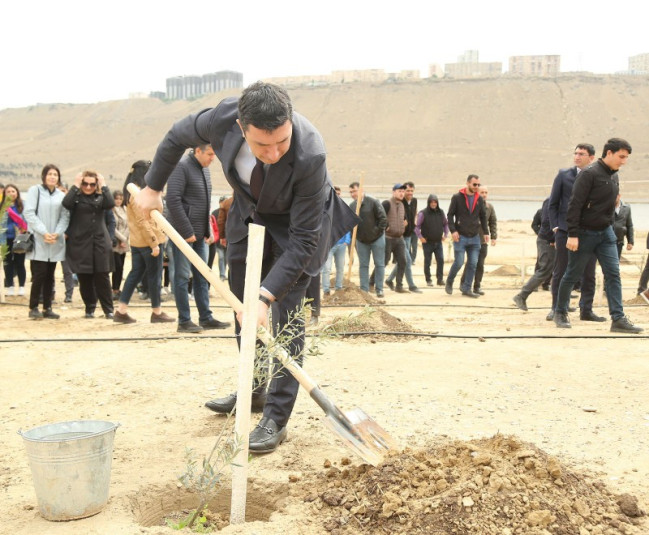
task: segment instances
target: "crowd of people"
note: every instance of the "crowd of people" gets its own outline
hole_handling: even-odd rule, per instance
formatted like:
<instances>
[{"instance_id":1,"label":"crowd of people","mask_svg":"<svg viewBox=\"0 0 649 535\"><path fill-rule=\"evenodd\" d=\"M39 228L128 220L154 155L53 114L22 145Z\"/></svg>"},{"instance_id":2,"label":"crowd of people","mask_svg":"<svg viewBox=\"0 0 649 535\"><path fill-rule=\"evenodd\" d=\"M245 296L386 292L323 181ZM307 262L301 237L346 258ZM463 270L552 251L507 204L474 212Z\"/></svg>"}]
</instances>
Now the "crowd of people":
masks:
<instances>
[{"instance_id":1,"label":"crowd of people","mask_svg":"<svg viewBox=\"0 0 649 535\"><path fill-rule=\"evenodd\" d=\"M314 316L318 315L321 290L325 296L332 294L331 270L335 266L334 292L344 288L345 254L357 254L360 289L384 299L386 287L397 293L421 293L412 275L421 242L425 284L442 286L450 296L459 274L461 295L475 300L484 294L482 282L488 248L497 242L497 216L478 174L469 174L463 187L452 196L446 214L433 192L419 211L413 182L395 183L390 198L381 202L365 194L358 182L350 184L351 206L344 203L327 170L324 143L316 128L295 110L286 89L259 81L246 88L239 97L227 97L217 106L187 117L175 123L160 144L152 161L139 160L132 165L123 189L110 193L101 174L89 169L78 174L69 190L64 186L59 168L51 163L42 168L41 183L30 188L23 201L16 186L7 184L0 200L0 237L10 250L5 257L5 286L10 296L18 277L18 295L25 293L25 260L31 260L30 319L59 319L53 310L55 266L61 261L66 287L65 302L71 301L76 279L87 317L93 319L98 302L105 317L120 325L138 321L127 308L139 284L151 304L151 323L177 323L177 332L190 333L230 327L230 323L216 319L209 307L209 284L182 252L188 247L211 266L218 256L219 275L238 299L243 299L249 223L266 227L256 325L288 333L287 352L301 366L306 328L301 318L286 331L307 295L314 299ZM628 142L615 138L608 141L598 162L592 144L576 145L573 167L560 171L536 221L538 260L535 274L514 298L515 306L527 311L526 299L541 284L552 288L552 309L547 317L561 328L569 328L569 298L576 284L581 283L580 318L586 321L604 321L592 311L595 262L602 266L613 332L636 333L643 330L629 322L622 308L619 259L625 241L633 248L633 227L629 209L620 199L617 172L632 152ZM254 381L251 408L264 414L249 438L250 452L271 453L284 441L299 387L297 379L290 373L271 373L269 379ZM233 195L219 199L219 208L211 213L211 179L208 166L218 157ZM181 247L169 243L149 216L153 209L161 210L186 244ZM237 392L206 402L206 407L218 413L230 413L236 406ZM163 281L169 283L176 305L178 320L167 315L160 306ZM444 279L444 240L452 239L454 261ZM649 259L637 289L645 293L649 274ZM234 331L239 345L242 315L235 315ZM191 300L198 310L198 324L191 321ZM271 366L259 360L258 368L278 369L276 358ZM129 251L131 270L121 284ZM129 183L142 189L136 197L128 192ZM25 233L33 238L25 245Z\"/></svg>"}]
</instances>

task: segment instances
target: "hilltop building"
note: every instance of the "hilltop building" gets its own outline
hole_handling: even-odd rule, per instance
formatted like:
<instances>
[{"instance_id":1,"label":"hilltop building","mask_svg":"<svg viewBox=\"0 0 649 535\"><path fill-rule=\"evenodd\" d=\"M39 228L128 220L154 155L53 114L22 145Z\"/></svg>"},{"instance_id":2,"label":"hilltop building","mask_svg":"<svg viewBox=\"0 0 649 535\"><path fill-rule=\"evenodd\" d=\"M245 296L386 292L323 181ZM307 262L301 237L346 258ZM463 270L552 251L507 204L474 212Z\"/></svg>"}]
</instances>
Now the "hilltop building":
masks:
<instances>
[{"instance_id":1,"label":"hilltop building","mask_svg":"<svg viewBox=\"0 0 649 535\"><path fill-rule=\"evenodd\" d=\"M235 71L221 71L202 75L178 76L166 79L166 97L171 100L183 100L195 98L208 94L216 93L226 89L237 88L243 88L243 74Z\"/></svg>"},{"instance_id":2,"label":"hilltop building","mask_svg":"<svg viewBox=\"0 0 649 535\"><path fill-rule=\"evenodd\" d=\"M445 64L444 75L451 78L472 78L495 77L502 75L502 62L497 62L479 63L479 52L476 50L468 50L458 57L457 63L451 63Z\"/></svg>"},{"instance_id":3,"label":"hilltop building","mask_svg":"<svg viewBox=\"0 0 649 535\"><path fill-rule=\"evenodd\" d=\"M560 71L560 55L532 55L530 56L511 56L509 59L509 74L515 74L531 76L557 76Z\"/></svg>"},{"instance_id":4,"label":"hilltop building","mask_svg":"<svg viewBox=\"0 0 649 535\"><path fill-rule=\"evenodd\" d=\"M630 74L649 74L649 56L648 52L643 54L636 55L628 58L628 66Z\"/></svg>"}]
</instances>

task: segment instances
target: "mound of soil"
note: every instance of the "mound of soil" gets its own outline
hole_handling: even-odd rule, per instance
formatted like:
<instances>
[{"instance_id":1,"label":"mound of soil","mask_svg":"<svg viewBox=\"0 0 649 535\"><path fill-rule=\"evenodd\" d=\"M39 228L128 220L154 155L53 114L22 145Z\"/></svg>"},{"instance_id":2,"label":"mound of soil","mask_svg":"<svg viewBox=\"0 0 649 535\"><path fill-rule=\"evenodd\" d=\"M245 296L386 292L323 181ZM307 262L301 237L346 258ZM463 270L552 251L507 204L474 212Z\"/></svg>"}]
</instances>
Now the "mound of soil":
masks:
<instances>
[{"instance_id":1,"label":"mound of soil","mask_svg":"<svg viewBox=\"0 0 649 535\"><path fill-rule=\"evenodd\" d=\"M518 266L508 265L503 265L490 272L490 275L505 276L520 276L520 269Z\"/></svg>"},{"instance_id":2,"label":"mound of soil","mask_svg":"<svg viewBox=\"0 0 649 535\"><path fill-rule=\"evenodd\" d=\"M598 535L647 533L648 527L635 497L628 495L614 496L603 483L584 474L572 471L533 445L520 442L514 437L497 435L491 438L469 441L454 441L416 451L408 450L390 455L377 467L366 465L352 466L349 459L343 459L338 467L326 462L324 472L317 475L316 482L304 487L314 515L321 519L323 527L333 535L345 533L370 533L411 534L422 533L504 535L525 534Z\"/></svg>"},{"instance_id":3,"label":"mound of soil","mask_svg":"<svg viewBox=\"0 0 649 535\"><path fill-rule=\"evenodd\" d=\"M384 304L384 301L378 299L372 296L370 293L362 291L359 287L352 282L345 282L346 286L342 289L334 292L328 296L323 296L321 303L323 305L368 305L374 305Z\"/></svg>"}]
</instances>

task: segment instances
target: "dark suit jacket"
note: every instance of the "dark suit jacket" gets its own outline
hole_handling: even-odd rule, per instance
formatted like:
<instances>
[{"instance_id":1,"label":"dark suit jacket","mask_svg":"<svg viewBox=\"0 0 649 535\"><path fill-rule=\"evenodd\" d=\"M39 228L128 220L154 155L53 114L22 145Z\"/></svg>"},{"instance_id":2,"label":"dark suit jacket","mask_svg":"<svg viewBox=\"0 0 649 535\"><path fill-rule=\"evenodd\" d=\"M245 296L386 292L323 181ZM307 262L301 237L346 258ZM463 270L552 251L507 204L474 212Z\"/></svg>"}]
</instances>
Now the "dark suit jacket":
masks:
<instances>
[{"instance_id":1,"label":"dark suit jacket","mask_svg":"<svg viewBox=\"0 0 649 535\"><path fill-rule=\"evenodd\" d=\"M258 203L256 203L242 183L235 168L235 159L241 146L245 142L238 124L237 97L225 98L217 107L188 117L176 123L159 146L146 178L147 184L155 190L161 190L169 175L186 148L210 142L222 165L225 176L234 191L234 200L227 217L226 230L228 243L236 243L246 239L248 234L248 224L256 213L282 252L261 285L278 298L285 294L303 273L313 276L318 274L331 248L343 235L357 224L358 218L335 193L326 168L326 153L322 138L311 122L294 112L291 145L287 153L275 164L268 167Z\"/></svg>"},{"instance_id":2,"label":"dark suit jacket","mask_svg":"<svg viewBox=\"0 0 649 535\"><path fill-rule=\"evenodd\" d=\"M550 196L549 209L550 223L551 229L557 228L567 232L567 226L566 215L575 179L577 175L577 166L560 170L554 180Z\"/></svg>"}]
</instances>

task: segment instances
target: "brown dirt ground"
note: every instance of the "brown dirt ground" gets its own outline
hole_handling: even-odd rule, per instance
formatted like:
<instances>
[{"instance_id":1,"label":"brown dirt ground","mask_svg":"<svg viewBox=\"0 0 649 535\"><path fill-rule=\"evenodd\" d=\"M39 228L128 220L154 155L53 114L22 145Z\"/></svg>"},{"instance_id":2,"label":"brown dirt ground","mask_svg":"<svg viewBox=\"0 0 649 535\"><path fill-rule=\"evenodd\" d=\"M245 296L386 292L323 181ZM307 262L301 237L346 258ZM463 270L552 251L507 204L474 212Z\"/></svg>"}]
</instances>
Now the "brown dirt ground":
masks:
<instances>
[{"instance_id":1,"label":"brown dirt ground","mask_svg":"<svg viewBox=\"0 0 649 535\"><path fill-rule=\"evenodd\" d=\"M380 313L361 327L369 331L413 332L422 336L355 335L331 339L323 347L323 356L309 359L305 367L343 411L359 405L395 438L399 447L377 467L367 466L322 424L323 414L304 392L298 398L286 442L273 454L253 458L249 468L248 523L222 529L225 534L429 533L532 534L641 534L649 531L643 511L649 509L649 413L647 336L611 335L608 324L581 323L573 313L573 329L564 332L545 320L550 294L542 291L529 296L527 314L516 309L510 300L521 284L520 271L530 275L534 239L527 222L502 222L497 246L490 248L483 287L487 294L476 301L445 293L442 287L424 287L420 255L413 270L423 294L386 293L385 303L368 303ZM25 298L8 297L0 309L0 361L4 382L0 395L0 531L15 534L171 534L162 518L195 506L195 499L176 480L183 470L186 447L207 455L220 429L233 424L203 408L204 401L235 389L236 381L236 346L230 331L178 336L173 327L148 324L149 306L135 299L130 310L139 323L121 327L103 319L84 320L77 295L71 306L58 305L60 321L28 321ZM98 516L55 524L40 517L25 447L16 430L77 418L120 422L115 438L109 503ZM633 295L645 251L637 250L625 254L622 268L626 313L639 324L649 328L649 307ZM324 302L320 328L350 314L362 314L366 303L332 307L327 304L345 305L343 294ZM211 514L227 519L229 474L225 474L223 491L210 505ZM220 320L231 317L221 299L214 297L211 306ZM606 316L606 306L598 287L595 312Z\"/></svg>"}]
</instances>

